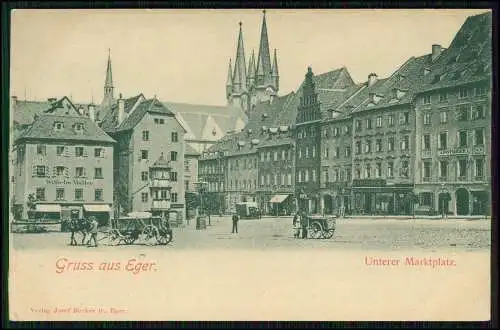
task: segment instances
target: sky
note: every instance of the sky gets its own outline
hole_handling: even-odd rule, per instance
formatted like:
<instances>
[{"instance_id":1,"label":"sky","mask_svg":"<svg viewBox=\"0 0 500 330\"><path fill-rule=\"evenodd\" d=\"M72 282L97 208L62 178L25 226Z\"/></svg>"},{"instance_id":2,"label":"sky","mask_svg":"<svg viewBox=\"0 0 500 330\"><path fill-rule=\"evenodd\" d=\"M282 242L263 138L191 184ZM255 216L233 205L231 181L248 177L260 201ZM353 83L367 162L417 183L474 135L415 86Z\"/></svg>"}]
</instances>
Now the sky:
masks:
<instances>
[{"instance_id":1,"label":"sky","mask_svg":"<svg viewBox=\"0 0 500 330\"><path fill-rule=\"evenodd\" d=\"M229 58L234 63L240 20L242 24L247 66L253 48L257 55L263 14L261 10L140 9L86 10L43 10L25 9L13 11L11 19L11 95L16 95L19 99L42 100L52 97L70 96L74 102L101 102L109 48L111 53L115 96L132 97L142 92L147 98L155 96L164 101L211 105L226 105L225 90ZM362 10L286 10L270 9L266 13L270 50L277 49L281 96L297 89L310 65L315 75L345 66L356 83L365 82L369 73L375 73L380 77L388 76L411 57L430 53L433 43L447 47L467 17L488 11L483 9L409 10L368 9Z\"/></svg>"}]
</instances>

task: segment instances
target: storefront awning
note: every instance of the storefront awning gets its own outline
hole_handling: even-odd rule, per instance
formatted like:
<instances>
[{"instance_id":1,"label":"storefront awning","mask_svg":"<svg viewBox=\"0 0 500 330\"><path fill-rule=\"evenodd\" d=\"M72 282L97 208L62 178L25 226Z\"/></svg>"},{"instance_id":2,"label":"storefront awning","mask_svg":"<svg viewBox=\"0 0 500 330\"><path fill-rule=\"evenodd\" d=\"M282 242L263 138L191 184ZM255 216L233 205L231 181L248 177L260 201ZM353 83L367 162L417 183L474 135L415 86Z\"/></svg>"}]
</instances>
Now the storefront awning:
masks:
<instances>
[{"instance_id":1,"label":"storefront awning","mask_svg":"<svg viewBox=\"0 0 500 330\"><path fill-rule=\"evenodd\" d=\"M41 212L61 213L61 205L59 204L37 204L36 207L36 211Z\"/></svg>"},{"instance_id":2,"label":"storefront awning","mask_svg":"<svg viewBox=\"0 0 500 330\"><path fill-rule=\"evenodd\" d=\"M109 205L105 204L100 204L102 205L96 204L98 205L84 205L84 210L87 212L110 212L110 208Z\"/></svg>"},{"instance_id":3,"label":"storefront awning","mask_svg":"<svg viewBox=\"0 0 500 330\"><path fill-rule=\"evenodd\" d=\"M276 195L271 198L270 203L281 203L286 200L289 196L290 195Z\"/></svg>"}]
</instances>

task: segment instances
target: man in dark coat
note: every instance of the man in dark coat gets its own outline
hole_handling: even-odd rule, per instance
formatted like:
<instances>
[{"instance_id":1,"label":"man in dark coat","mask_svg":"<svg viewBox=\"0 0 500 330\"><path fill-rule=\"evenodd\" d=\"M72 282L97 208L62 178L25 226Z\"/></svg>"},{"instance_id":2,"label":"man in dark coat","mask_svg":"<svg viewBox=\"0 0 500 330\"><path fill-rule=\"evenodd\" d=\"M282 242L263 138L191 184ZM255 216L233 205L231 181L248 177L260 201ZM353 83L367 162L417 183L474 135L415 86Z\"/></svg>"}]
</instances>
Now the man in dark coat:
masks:
<instances>
[{"instance_id":1,"label":"man in dark coat","mask_svg":"<svg viewBox=\"0 0 500 330\"><path fill-rule=\"evenodd\" d=\"M98 225L97 219L93 216L92 215L89 219L89 231L91 235L91 237L88 242L88 246L90 246L91 241L94 241L94 247L97 247L98 245L97 241Z\"/></svg>"},{"instance_id":2,"label":"man in dark coat","mask_svg":"<svg viewBox=\"0 0 500 330\"><path fill-rule=\"evenodd\" d=\"M238 233L238 225L239 217L235 212L232 217L232 225L233 223L232 229L232 233Z\"/></svg>"}]
</instances>

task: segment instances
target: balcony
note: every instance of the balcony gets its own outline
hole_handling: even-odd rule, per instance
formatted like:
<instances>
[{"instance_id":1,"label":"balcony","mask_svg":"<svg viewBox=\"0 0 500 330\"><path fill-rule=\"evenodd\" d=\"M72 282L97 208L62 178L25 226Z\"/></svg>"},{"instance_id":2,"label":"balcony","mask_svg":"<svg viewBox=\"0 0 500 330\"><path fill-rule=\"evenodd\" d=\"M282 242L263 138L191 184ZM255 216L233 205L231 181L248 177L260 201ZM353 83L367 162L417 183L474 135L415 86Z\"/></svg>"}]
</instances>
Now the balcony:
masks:
<instances>
[{"instance_id":1,"label":"balcony","mask_svg":"<svg viewBox=\"0 0 500 330\"><path fill-rule=\"evenodd\" d=\"M423 177L422 180L424 182L430 182L431 181L431 177Z\"/></svg>"},{"instance_id":2,"label":"balcony","mask_svg":"<svg viewBox=\"0 0 500 330\"><path fill-rule=\"evenodd\" d=\"M152 202L151 209L154 210L166 210L170 209L171 204L170 200L163 199L159 199L157 200L153 199Z\"/></svg>"},{"instance_id":3,"label":"balcony","mask_svg":"<svg viewBox=\"0 0 500 330\"><path fill-rule=\"evenodd\" d=\"M166 179L151 179L150 183L150 187L159 188L171 188L171 184L170 180Z\"/></svg>"},{"instance_id":4,"label":"balcony","mask_svg":"<svg viewBox=\"0 0 500 330\"><path fill-rule=\"evenodd\" d=\"M463 182L467 181L467 177L465 176L458 176L457 179L457 181L462 182Z\"/></svg>"},{"instance_id":5,"label":"balcony","mask_svg":"<svg viewBox=\"0 0 500 330\"><path fill-rule=\"evenodd\" d=\"M473 147L472 148L472 154L484 154L485 152L485 150L484 145L478 145Z\"/></svg>"},{"instance_id":6,"label":"balcony","mask_svg":"<svg viewBox=\"0 0 500 330\"><path fill-rule=\"evenodd\" d=\"M447 149L439 150L438 153L439 156L443 156L460 155L468 155L469 153L469 149L465 147L459 147L461 148Z\"/></svg>"},{"instance_id":7,"label":"balcony","mask_svg":"<svg viewBox=\"0 0 500 330\"><path fill-rule=\"evenodd\" d=\"M432 151L430 150L422 150L422 156L420 157L425 158L432 158Z\"/></svg>"}]
</instances>

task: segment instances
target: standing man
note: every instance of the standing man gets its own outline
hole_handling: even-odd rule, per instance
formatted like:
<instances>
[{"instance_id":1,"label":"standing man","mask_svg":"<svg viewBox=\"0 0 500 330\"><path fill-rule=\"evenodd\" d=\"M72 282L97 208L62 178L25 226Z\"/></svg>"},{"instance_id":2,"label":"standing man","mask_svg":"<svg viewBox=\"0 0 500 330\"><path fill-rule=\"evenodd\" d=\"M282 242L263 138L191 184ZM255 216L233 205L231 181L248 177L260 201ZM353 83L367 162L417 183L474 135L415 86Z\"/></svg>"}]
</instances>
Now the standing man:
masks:
<instances>
[{"instance_id":1,"label":"standing man","mask_svg":"<svg viewBox=\"0 0 500 330\"><path fill-rule=\"evenodd\" d=\"M89 220L89 231L91 235L91 237L88 242L88 246L92 246L90 244L93 239L94 242L94 247L96 247L98 246L97 239L97 235L98 223L95 217L93 216L91 216Z\"/></svg>"},{"instance_id":2,"label":"standing man","mask_svg":"<svg viewBox=\"0 0 500 330\"><path fill-rule=\"evenodd\" d=\"M238 226L239 216L236 214L238 213L234 213L232 217L232 222L233 224L232 229L232 233L238 233Z\"/></svg>"},{"instance_id":3,"label":"standing man","mask_svg":"<svg viewBox=\"0 0 500 330\"><path fill-rule=\"evenodd\" d=\"M300 221L302 232L302 239L306 239L308 234L308 218L305 212L302 212L300 219Z\"/></svg>"}]
</instances>

